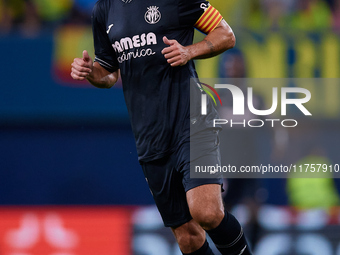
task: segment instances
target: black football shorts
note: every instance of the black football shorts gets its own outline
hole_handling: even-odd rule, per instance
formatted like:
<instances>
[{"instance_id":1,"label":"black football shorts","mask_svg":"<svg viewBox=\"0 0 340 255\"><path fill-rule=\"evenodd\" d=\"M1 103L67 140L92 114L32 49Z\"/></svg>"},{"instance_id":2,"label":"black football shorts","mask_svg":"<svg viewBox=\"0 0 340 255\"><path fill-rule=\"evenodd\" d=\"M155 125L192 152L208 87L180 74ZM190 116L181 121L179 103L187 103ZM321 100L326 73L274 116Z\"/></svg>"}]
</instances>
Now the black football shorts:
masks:
<instances>
[{"instance_id":1,"label":"black football shorts","mask_svg":"<svg viewBox=\"0 0 340 255\"><path fill-rule=\"evenodd\" d=\"M140 162L151 192L166 227L177 227L193 219L190 214L186 198L187 191L196 187L207 184L218 184L222 185L222 178L190 178L190 145L192 149L191 153L192 165L220 165L220 158L218 134L218 130L214 129L207 129L192 136L190 144L190 138L181 143L174 152L160 159L148 162Z\"/></svg>"}]
</instances>

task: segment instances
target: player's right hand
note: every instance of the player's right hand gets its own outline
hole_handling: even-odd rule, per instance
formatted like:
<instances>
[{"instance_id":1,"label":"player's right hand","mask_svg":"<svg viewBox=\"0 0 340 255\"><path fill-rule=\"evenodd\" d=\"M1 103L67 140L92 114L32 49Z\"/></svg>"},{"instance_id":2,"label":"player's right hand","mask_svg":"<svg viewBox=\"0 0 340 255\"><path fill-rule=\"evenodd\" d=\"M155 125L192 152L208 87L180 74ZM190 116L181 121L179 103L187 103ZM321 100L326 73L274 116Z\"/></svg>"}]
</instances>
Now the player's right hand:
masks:
<instances>
[{"instance_id":1,"label":"player's right hand","mask_svg":"<svg viewBox=\"0 0 340 255\"><path fill-rule=\"evenodd\" d=\"M71 63L72 68L71 71L72 69L71 75L73 79L83 81L81 80L85 80L91 73L93 69L93 61L86 50L84 50L83 53L83 58L75 58L72 64Z\"/></svg>"}]
</instances>

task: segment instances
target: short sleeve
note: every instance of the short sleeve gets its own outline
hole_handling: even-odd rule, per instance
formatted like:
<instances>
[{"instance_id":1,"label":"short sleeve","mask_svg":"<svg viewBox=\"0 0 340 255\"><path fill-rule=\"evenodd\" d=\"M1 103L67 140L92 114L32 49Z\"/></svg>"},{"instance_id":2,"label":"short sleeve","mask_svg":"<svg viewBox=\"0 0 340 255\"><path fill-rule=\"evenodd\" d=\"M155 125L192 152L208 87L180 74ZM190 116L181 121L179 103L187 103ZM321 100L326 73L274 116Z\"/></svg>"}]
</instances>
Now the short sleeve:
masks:
<instances>
[{"instance_id":1,"label":"short sleeve","mask_svg":"<svg viewBox=\"0 0 340 255\"><path fill-rule=\"evenodd\" d=\"M111 44L108 36L106 32L105 11L102 5L103 3L102 1L98 1L95 5L92 12L92 26L94 43L95 55L95 62L97 62L104 68L111 73L119 69L118 63L115 52Z\"/></svg>"},{"instance_id":2,"label":"short sleeve","mask_svg":"<svg viewBox=\"0 0 340 255\"><path fill-rule=\"evenodd\" d=\"M220 23L223 18L221 14L212 6L211 6L209 2L204 0L182 0L180 6L180 22L182 25L186 25L194 27L204 33L207 34L215 29L218 24Z\"/></svg>"},{"instance_id":3,"label":"short sleeve","mask_svg":"<svg viewBox=\"0 0 340 255\"><path fill-rule=\"evenodd\" d=\"M182 26L186 26L193 27L194 25L197 21L202 15L204 13L205 9L209 7L209 2L205 0L179 0L179 21Z\"/></svg>"}]
</instances>

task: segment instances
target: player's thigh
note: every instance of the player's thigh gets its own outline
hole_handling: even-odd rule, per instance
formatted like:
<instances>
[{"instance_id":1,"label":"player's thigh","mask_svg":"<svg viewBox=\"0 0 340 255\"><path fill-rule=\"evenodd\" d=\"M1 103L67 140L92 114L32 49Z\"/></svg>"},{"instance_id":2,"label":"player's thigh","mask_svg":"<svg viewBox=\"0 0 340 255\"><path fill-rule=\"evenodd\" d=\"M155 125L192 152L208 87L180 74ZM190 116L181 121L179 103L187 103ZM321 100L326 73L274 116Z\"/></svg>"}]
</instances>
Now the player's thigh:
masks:
<instances>
[{"instance_id":1,"label":"player's thigh","mask_svg":"<svg viewBox=\"0 0 340 255\"><path fill-rule=\"evenodd\" d=\"M212 129L207 129L193 135L187 140L182 144L177 152L177 157L179 161L177 165L177 169L182 173L183 177L183 185L186 192L196 187L208 184L220 184L220 192L223 181L221 173L209 174L207 179L207 175L204 176L204 178L192 178L190 173L195 171L195 166L215 166L221 164L219 145L218 130Z\"/></svg>"},{"instance_id":2,"label":"player's thigh","mask_svg":"<svg viewBox=\"0 0 340 255\"><path fill-rule=\"evenodd\" d=\"M222 185L223 181L221 177L221 173L216 173L212 175L208 175L212 178L190 178L190 172L194 171L195 166L213 166L220 165L221 163L219 147L218 130L208 129L200 132L191 137L190 144L190 163L186 167L182 169L183 175L183 186L185 187L188 206L193 219L197 221L203 228L210 229L218 226L224 215L224 211L221 192L222 192Z\"/></svg>"},{"instance_id":3,"label":"player's thigh","mask_svg":"<svg viewBox=\"0 0 340 255\"><path fill-rule=\"evenodd\" d=\"M221 185L217 184L208 184L202 185L187 191L187 200L190 212L194 220L198 222L203 228L207 230L212 229L218 226L222 220L224 216L224 208L222 200L221 191Z\"/></svg>"}]
</instances>

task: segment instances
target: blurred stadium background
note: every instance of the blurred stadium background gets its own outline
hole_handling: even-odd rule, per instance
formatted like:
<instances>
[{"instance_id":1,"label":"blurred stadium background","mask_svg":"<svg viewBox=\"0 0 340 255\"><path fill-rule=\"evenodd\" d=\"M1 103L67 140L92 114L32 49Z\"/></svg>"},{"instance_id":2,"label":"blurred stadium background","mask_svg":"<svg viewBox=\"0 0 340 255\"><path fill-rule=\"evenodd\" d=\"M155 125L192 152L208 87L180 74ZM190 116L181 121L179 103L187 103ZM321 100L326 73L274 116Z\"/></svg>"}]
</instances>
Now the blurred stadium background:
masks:
<instances>
[{"instance_id":1,"label":"blurred stadium background","mask_svg":"<svg viewBox=\"0 0 340 255\"><path fill-rule=\"evenodd\" d=\"M70 63L86 49L93 53L90 17L95 0L0 0L0 50L2 58L0 71L0 255L91 255L95 254L136 255L180 255L170 230L164 228L156 210L138 162L120 84L109 90L95 89L84 83L76 83L70 79ZM211 0L212 4L218 9L233 28L237 38L237 48L219 57L196 62L200 77L278 78L339 78L340 64L340 0ZM256 255L340 255L340 236L339 179L289 181L285 179L232 180L226 185L230 188L225 195L226 206L238 216L246 230ZM231 130L229 136L229 160L235 165L245 161L249 163L322 162L329 164L339 163L340 120L340 85L329 86L310 85L309 90L324 97L322 105L309 105L314 112L312 121L301 120L303 128L292 131L277 129L273 131L267 129L254 133L239 129ZM259 93L258 97L265 101L268 95ZM197 33L197 40L203 36Z\"/></svg>"}]
</instances>

